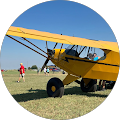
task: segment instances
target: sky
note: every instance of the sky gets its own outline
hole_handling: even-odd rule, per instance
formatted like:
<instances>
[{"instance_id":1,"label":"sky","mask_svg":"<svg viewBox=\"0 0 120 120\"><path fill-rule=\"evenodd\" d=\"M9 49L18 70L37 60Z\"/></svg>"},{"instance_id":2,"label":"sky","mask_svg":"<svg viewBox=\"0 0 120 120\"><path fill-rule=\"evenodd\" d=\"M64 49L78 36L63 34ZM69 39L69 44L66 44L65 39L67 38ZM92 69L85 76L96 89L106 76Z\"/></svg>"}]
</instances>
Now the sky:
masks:
<instances>
[{"instance_id":1,"label":"sky","mask_svg":"<svg viewBox=\"0 0 120 120\"><path fill-rule=\"evenodd\" d=\"M116 39L111 29L104 19L101 16L91 9L81 4L69 1L48 1L50 2L45 2L37 5L27 10L16 18L11 24L12 26L21 27L29 29L33 29L47 32L72 36L83 38L98 40L109 41L116 42ZM1 69L17 69L21 66L18 65L22 62L25 67L30 67L33 65L37 65L40 69L44 63L45 59L45 58L16 42L6 36L4 39L1 50ZM29 40L39 47L44 50L46 50L46 45L45 41L38 40L28 39ZM25 42L20 38L18 37L13 37L20 41L33 48L35 48ZM48 46L49 48L53 48L55 44L55 43L48 42ZM56 47L60 48L61 43ZM52 64L53 63L49 62L48 65ZM66 45L63 46L66 47Z\"/></svg>"}]
</instances>

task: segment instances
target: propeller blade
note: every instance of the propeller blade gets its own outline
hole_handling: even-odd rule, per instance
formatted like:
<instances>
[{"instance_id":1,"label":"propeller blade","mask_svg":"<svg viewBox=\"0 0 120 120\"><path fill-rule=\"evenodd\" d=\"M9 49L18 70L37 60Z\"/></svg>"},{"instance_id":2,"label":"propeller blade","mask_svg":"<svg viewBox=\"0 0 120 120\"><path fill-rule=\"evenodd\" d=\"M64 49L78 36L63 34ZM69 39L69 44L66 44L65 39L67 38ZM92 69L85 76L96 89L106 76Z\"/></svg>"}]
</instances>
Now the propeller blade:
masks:
<instances>
[{"instance_id":1,"label":"propeller blade","mask_svg":"<svg viewBox=\"0 0 120 120\"><path fill-rule=\"evenodd\" d=\"M48 50L47 40L46 43L47 52L51 57L52 55L53 53L54 55L54 51L49 49ZM49 61L49 59L47 58L41 69L41 73ZM58 43L56 43L53 49L55 49L55 47L56 47Z\"/></svg>"},{"instance_id":2,"label":"propeller blade","mask_svg":"<svg viewBox=\"0 0 120 120\"><path fill-rule=\"evenodd\" d=\"M41 71L41 73L49 61L48 57L42 67Z\"/></svg>"}]
</instances>

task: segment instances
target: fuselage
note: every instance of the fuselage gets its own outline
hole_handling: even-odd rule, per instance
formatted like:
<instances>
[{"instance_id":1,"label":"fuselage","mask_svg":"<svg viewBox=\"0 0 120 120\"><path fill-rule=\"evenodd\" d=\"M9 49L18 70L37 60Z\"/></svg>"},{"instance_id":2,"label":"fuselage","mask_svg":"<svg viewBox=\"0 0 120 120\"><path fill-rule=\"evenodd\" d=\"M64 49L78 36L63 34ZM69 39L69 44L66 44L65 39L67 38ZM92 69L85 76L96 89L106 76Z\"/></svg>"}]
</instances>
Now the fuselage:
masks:
<instances>
[{"instance_id":1,"label":"fuselage","mask_svg":"<svg viewBox=\"0 0 120 120\"><path fill-rule=\"evenodd\" d=\"M65 71L69 74L76 76L80 78L81 77L83 78L98 79L112 81L116 81L118 75L119 69L119 62L120 64L119 57L119 53L113 51L107 50L102 50L105 52L106 56L107 57L103 60L100 60L96 61L90 60L86 58L81 58L77 56L73 55L71 55L67 54L65 49L54 49L54 54L51 58L51 61L57 66Z\"/></svg>"}]
</instances>

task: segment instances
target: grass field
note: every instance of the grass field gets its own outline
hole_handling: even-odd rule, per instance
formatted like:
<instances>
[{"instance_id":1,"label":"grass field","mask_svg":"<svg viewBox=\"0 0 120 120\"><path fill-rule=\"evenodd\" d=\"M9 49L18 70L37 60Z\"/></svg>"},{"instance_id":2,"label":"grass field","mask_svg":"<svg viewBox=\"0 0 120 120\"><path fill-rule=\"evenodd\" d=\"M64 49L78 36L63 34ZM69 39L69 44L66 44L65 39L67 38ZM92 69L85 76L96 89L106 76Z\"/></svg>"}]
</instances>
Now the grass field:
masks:
<instances>
[{"instance_id":1,"label":"grass field","mask_svg":"<svg viewBox=\"0 0 120 120\"><path fill-rule=\"evenodd\" d=\"M26 71L25 78L26 81L24 83L22 79L21 80L18 84L17 81L19 77L19 72L17 71L9 71L5 72L2 72L4 81L9 91L14 98L19 104L32 113L45 118L52 119L70 119L78 117L86 114L94 109L98 106L104 101L111 91L109 89L105 91L100 91L85 93L81 91L80 86L80 85L74 82L66 86L65 87L65 92L62 98L56 98L48 97L46 90L46 86L48 81L51 77L57 77L61 79L62 81L66 76L66 74L56 73L53 74L52 71L49 76L44 76L43 72L38 75L37 72L33 71Z\"/></svg>"}]
</instances>

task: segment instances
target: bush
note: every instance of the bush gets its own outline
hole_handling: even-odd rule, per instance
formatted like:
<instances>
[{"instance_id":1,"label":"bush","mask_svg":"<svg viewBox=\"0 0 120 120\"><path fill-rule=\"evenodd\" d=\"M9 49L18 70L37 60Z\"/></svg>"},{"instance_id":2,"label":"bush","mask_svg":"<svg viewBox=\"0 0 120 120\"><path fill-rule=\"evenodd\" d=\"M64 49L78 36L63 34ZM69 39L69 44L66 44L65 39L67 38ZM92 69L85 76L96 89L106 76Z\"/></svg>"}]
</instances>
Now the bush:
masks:
<instances>
[{"instance_id":1,"label":"bush","mask_svg":"<svg viewBox=\"0 0 120 120\"><path fill-rule=\"evenodd\" d=\"M34 65L30 68L33 69L37 69L39 68L35 65Z\"/></svg>"}]
</instances>

